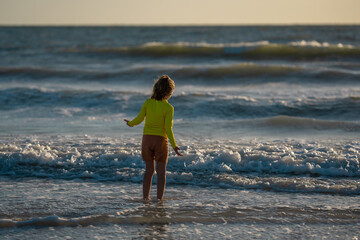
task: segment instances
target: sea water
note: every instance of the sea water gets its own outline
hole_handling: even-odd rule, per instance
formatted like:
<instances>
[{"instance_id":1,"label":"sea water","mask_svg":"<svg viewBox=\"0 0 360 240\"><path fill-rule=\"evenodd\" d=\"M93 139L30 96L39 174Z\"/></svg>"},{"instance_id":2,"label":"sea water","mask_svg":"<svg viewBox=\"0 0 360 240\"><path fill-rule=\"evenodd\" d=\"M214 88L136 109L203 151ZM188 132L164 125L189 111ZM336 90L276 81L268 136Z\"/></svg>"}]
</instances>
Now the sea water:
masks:
<instances>
[{"instance_id":1,"label":"sea water","mask_svg":"<svg viewBox=\"0 0 360 240\"><path fill-rule=\"evenodd\" d=\"M300 26L198 27L0 27L0 235L2 239L112 239L206 239L358 239L360 235L360 41L360 26ZM167 170L167 184L164 201L142 202L142 178L145 166L141 158L142 125L130 129L121 119L135 117L146 99L151 95L153 82L164 73L170 75L176 83L175 92L169 101L175 108L173 132L184 156L179 158L171 150ZM150 197L155 199L157 189L153 187Z\"/></svg>"}]
</instances>

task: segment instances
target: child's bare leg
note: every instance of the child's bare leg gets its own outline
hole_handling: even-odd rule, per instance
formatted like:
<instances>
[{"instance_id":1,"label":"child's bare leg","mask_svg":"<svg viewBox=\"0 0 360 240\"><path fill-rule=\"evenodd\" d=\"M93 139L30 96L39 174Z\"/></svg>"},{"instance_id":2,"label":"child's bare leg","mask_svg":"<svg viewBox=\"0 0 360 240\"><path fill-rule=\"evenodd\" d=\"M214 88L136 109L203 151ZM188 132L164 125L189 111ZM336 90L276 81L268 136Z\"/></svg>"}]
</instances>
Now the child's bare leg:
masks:
<instances>
[{"instance_id":1,"label":"child's bare leg","mask_svg":"<svg viewBox=\"0 0 360 240\"><path fill-rule=\"evenodd\" d=\"M149 196L152 182L152 180L154 173L154 160L150 161L145 161L146 164L146 168L143 179L143 199L145 200L149 200Z\"/></svg>"},{"instance_id":2,"label":"child's bare leg","mask_svg":"<svg viewBox=\"0 0 360 240\"><path fill-rule=\"evenodd\" d=\"M166 181L166 167L167 161L163 161L161 162L157 162L156 164L157 182L157 199L162 200L163 198L164 193L165 189Z\"/></svg>"}]
</instances>

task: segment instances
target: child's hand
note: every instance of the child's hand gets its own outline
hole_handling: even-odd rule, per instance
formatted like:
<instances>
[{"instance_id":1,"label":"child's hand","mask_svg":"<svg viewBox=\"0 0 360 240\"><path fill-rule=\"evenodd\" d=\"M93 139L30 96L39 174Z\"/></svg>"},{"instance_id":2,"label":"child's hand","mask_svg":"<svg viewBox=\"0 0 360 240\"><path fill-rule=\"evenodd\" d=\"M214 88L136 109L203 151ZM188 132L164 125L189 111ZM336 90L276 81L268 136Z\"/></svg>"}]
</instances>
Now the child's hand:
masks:
<instances>
[{"instance_id":1,"label":"child's hand","mask_svg":"<svg viewBox=\"0 0 360 240\"><path fill-rule=\"evenodd\" d=\"M129 127L128 121L129 123L129 120L125 119L124 119L124 120ZM129 126L132 127L134 126Z\"/></svg>"},{"instance_id":2,"label":"child's hand","mask_svg":"<svg viewBox=\"0 0 360 240\"><path fill-rule=\"evenodd\" d=\"M177 148L174 148L175 153L179 156L183 156L184 155L179 152L180 148L179 147L175 147Z\"/></svg>"}]
</instances>

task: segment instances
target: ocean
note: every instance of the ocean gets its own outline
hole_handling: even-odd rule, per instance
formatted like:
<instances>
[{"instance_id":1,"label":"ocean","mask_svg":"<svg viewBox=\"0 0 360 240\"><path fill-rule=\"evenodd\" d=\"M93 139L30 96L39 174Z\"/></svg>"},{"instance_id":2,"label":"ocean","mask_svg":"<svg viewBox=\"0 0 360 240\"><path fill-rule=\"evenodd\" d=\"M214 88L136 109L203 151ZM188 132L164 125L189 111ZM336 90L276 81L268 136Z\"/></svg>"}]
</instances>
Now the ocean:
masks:
<instances>
[{"instance_id":1,"label":"ocean","mask_svg":"<svg viewBox=\"0 0 360 240\"><path fill-rule=\"evenodd\" d=\"M181 26L175 27L104 26L100 27L0 27L0 239L353 239L360 238L360 26ZM167 73L176 83L175 92L169 101L175 108L173 132L184 156L180 158L170 151L167 169L167 183L164 202L156 202L156 178L155 176L149 202L142 202L142 181L144 166L141 156L142 125L132 128L125 125L123 118L131 119L136 116L145 100L150 97L154 80Z\"/></svg>"}]
</instances>

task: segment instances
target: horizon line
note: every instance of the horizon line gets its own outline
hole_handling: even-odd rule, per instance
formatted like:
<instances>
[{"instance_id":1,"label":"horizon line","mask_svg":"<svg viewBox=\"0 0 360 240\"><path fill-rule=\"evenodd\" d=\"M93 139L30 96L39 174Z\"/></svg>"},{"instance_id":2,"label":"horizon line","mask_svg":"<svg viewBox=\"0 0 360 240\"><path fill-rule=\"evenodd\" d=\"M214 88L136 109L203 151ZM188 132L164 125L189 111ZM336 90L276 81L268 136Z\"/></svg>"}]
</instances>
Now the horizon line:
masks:
<instances>
[{"instance_id":1,"label":"horizon line","mask_svg":"<svg viewBox=\"0 0 360 240\"><path fill-rule=\"evenodd\" d=\"M0 27L118 27L176 27L203 27L234 26L360 26L360 22L358 23L245 23L230 23L206 24L208 23L200 24L120 24L116 23L112 24L90 24L92 23L86 24L20 24L14 23L10 24L6 23L0 23Z\"/></svg>"}]
</instances>

